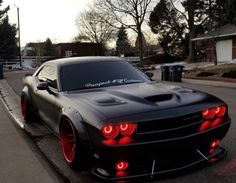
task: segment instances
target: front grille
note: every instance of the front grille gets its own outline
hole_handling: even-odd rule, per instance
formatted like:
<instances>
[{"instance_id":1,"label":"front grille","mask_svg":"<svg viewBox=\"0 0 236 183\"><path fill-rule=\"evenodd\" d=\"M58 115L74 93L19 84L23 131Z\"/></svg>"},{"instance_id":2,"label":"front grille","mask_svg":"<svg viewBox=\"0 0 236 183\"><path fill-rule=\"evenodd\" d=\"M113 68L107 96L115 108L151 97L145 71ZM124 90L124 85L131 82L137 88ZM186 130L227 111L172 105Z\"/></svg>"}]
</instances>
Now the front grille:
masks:
<instances>
[{"instance_id":1,"label":"front grille","mask_svg":"<svg viewBox=\"0 0 236 183\"><path fill-rule=\"evenodd\" d=\"M202 118L201 113L195 113L193 114L187 115L174 118L170 118L158 120L147 121L138 123L137 128L137 134L143 136L154 135L159 138L158 139L158 140L169 139L179 137L181 137L192 134L197 132L203 119Z\"/></svg>"}]
</instances>

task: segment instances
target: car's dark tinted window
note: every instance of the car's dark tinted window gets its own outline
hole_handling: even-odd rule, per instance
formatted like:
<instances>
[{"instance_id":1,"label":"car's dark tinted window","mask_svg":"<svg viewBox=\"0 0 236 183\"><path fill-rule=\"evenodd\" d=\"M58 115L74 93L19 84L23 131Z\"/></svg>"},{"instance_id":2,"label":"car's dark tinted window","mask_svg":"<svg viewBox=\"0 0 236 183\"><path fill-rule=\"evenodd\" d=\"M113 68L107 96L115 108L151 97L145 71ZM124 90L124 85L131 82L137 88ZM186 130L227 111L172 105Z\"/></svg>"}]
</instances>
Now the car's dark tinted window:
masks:
<instances>
[{"instance_id":1,"label":"car's dark tinted window","mask_svg":"<svg viewBox=\"0 0 236 183\"><path fill-rule=\"evenodd\" d=\"M61 69L60 73L62 90L65 91L70 91L84 89L103 87L109 86L129 84L133 83L142 82L146 82L150 81L142 72L138 70L128 63L124 61L103 61L105 62L99 61L101 62L95 62L81 63L64 66Z\"/></svg>"},{"instance_id":2,"label":"car's dark tinted window","mask_svg":"<svg viewBox=\"0 0 236 183\"><path fill-rule=\"evenodd\" d=\"M44 66L40 72L39 72L37 76L40 81L44 81L48 82L49 86L54 87L52 88L57 88L57 82L56 69L52 66L47 66L49 65L45 66Z\"/></svg>"}]
</instances>

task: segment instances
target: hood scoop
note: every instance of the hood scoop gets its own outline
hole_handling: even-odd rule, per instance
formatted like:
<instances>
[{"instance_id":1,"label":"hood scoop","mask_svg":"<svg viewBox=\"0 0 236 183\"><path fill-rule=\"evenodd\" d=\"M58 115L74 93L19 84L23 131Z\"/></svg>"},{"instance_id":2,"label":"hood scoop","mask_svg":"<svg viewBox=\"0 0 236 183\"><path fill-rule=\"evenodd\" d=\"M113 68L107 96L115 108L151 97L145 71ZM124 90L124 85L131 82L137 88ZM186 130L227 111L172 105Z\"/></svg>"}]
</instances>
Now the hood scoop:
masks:
<instances>
[{"instance_id":1,"label":"hood scoop","mask_svg":"<svg viewBox=\"0 0 236 183\"><path fill-rule=\"evenodd\" d=\"M106 106L119 105L125 103L125 102L119 99L111 97L103 97L99 98L94 100L94 101L97 105Z\"/></svg>"},{"instance_id":2,"label":"hood scoop","mask_svg":"<svg viewBox=\"0 0 236 183\"><path fill-rule=\"evenodd\" d=\"M160 94L162 95L157 95L146 97L144 98L147 100L151 102L155 102L153 103L159 102L163 102L169 100L171 100L173 96L173 94Z\"/></svg>"}]
</instances>

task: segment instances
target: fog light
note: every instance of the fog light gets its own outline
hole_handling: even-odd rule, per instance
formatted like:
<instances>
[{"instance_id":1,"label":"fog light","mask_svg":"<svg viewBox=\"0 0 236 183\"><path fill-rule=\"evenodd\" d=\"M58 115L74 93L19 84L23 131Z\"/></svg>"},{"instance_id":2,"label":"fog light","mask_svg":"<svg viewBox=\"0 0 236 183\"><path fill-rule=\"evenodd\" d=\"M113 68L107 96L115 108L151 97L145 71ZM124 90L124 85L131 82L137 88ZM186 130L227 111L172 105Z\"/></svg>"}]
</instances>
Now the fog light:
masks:
<instances>
[{"instance_id":1,"label":"fog light","mask_svg":"<svg viewBox=\"0 0 236 183\"><path fill-rule=\"evenodd\" d=\"M118 161L120 162L116 163L115 168L117 171L123 171L127 169L129 165L129 163L125 161Z\"/></svg>"},{"instance_id":2,"label":"fog light","mask_svg":"<svg viewBox=\"0 0 236 183\"><path fill-rule=\"evenodd\" d=\"M209 154L214 154L216 150L220 143L220 140L215 140L211 142L210 147Z\"/></svg>"},{"instance_id":3,"label":"fog light","mask_svg":"<svg viewBox=\"0 0 236 183\"><path fill-rule=\"evenodd\" d=\"M220 143L220 140L214 140L216 141L212 141L210 145L212 149L213 147L214 149L218 147Z\"/></svg>"},{"instance_id":4,"label":"fog light","mask_svg":"<svg viewBox=\"0 0 236 183\"><path fill-rule=\"evenodd\" d=\"M211 155L215 153L216 149L215 148L211 148L209 151L210 156Z\"/></svg>"}]
</instances>

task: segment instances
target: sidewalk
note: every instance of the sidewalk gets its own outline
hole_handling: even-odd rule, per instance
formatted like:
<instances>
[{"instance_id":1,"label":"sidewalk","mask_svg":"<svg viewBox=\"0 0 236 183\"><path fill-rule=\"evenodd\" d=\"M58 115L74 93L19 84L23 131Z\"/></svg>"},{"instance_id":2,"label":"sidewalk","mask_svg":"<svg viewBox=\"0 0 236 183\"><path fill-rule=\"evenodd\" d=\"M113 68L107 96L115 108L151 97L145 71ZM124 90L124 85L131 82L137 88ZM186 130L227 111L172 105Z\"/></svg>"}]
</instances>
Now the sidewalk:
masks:
<instances>
[{"instance_id":1,"label":"sidewalk","mask_svg":"<svg viewBox=\"0 0 236 183\"><path fill-rule=\"evenodd\" d=\"M12 121L4 108L2 101L0 99L0 145L1 149L0 154L0 183L33 183L31 182L38 183L57 183L61 182L57 176L54 172L40 155L34 148L30 141L27 137L25 133L18 127Z\"/></svg>"}]
</instances>

